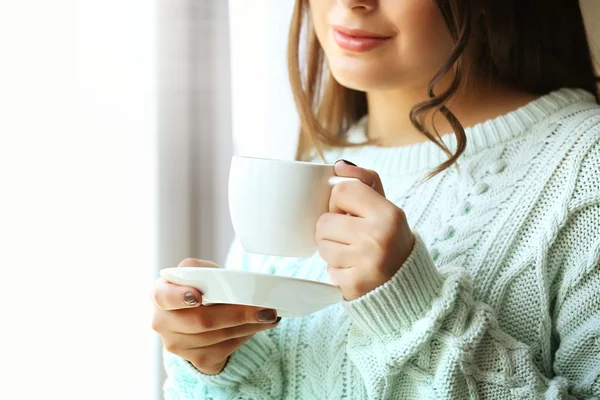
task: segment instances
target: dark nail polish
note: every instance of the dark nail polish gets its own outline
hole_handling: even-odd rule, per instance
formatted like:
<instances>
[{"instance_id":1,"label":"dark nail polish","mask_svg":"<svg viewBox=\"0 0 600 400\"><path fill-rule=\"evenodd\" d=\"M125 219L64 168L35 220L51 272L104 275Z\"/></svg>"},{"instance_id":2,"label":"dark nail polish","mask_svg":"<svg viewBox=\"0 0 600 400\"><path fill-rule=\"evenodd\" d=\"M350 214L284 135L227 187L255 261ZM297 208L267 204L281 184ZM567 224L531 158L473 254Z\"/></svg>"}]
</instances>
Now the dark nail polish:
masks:
<instances>
[{"instance_id":1,"label":"dark nail polish","mask_svg":"<svg viewBox=\"0 0 600 400\"><path fill-rule=\"evenodd\" d=\"M183 299L185 304L191 306L197 305L198 303L198 302L193 292L188 292L184 294Z\"/></svg>"},{"instance_id":2,"label":"dark nail polish","mask_svg":"<svg viewBox=\"0 0 600 400\"><path fill-rule=\"evenodd\" d=\"M356 167L357 165L349 161L344 159L341 159L337 161L341 161L348 165L354 166Z\"/></svg>"},{"instance_id":3,"label":"dark nail polish","mask_svg":"<svg viewBox=\"0 0 600 400\"><path fill-rule=\"evenodd\" d=\"M271 309L264 309L266 310L262 310L257 313L257 320L260 322L268 322L272 323L276 321L277 317L275 311Z\"/></svg>"},{"instance_id":4,"label":"dark nail polish","mask_svg":"<svg viewBox=\"0 0 600 400\"><path fill-rule=\"evenodd\" d=\"M276 324L281 321L281 319L283 318L279 317L275 320L276 321L272 323L275 324Z\"/></svg>"}]
</instances>

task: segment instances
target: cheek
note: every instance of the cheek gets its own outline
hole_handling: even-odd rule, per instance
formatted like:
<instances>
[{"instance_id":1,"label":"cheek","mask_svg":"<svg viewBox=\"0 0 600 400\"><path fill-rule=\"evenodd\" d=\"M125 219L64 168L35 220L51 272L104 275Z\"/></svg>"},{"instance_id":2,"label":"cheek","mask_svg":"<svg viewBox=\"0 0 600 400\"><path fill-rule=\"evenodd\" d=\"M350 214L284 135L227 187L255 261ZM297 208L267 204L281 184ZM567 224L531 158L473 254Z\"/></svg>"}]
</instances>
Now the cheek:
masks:
<instances>
[{"instance_id":1,"label":"cheek","mask_svg":"<svg viewBox=\"0 0 600 400\"><path fill-rule=\"evenodd\" d=\"M447 59L453 47L453 41L443 17L433 0L411 0L404 2L403 10L398 10L394 16L393 23L397 26L399 33L398 40L396 44L396 65L408 70L414 68L429 74L435 73Z\"/></svg>"},{"instance_id":2,"label":"cheek","mask_svg":"<svg viewBox=\"0 0 600 400\"><path fill-rule=\"evenodd\" d=\"M325 52L328 52L328 31L329 27L328 20L328 14L335 5L336 0L310 0L309 3L311 18L315 32Z\"/></svg>"}]
</instances>

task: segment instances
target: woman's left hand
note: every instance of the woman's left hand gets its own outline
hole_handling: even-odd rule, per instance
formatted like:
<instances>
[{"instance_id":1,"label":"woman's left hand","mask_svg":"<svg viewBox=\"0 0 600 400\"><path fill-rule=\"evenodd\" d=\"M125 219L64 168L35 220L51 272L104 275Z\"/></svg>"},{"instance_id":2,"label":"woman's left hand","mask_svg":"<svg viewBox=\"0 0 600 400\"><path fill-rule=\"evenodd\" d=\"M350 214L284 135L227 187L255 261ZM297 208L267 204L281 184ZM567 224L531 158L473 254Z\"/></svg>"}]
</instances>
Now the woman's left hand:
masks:
<instances>
[{"instance_id":1,"label":"woman's left hand","mask_svg":"<svg viewBox=\"0 0 600 400\"><path fill-rule=\"evenodd\" d=\"M356 178L361 181L345 181L338 184L333 188L329 204L329 213L321 215L316 228L316 238L320 255L328 264L328 272L332 283L340 287L346 300L350 301L360 297L385 283L395 275L412 251L414 244L414 236L409 228L404 211L386 199L379 175L374 171L347 164L342 160L335 164L335 175Z\"/></svg>"}]
</instances>

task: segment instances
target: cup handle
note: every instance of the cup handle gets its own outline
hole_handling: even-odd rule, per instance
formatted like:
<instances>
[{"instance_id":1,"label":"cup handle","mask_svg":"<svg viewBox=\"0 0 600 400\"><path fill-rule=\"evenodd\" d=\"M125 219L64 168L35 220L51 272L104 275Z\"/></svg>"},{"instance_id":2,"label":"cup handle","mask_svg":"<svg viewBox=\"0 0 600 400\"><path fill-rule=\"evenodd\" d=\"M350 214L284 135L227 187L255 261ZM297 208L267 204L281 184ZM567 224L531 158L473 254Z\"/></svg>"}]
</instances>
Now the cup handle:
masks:
<instances>
[{"instance_id":1,"label":"cup handle","mask_svg":"<svg viewBox=\"0 0 600 400\"><path fill-rule=\"evenodd\" d=\"M349 181L360 181L360 180L356 178L346 177L336 176L334 176L329 179L329 183L332 187L342 182Z\"/></svg>"}]
</instances>

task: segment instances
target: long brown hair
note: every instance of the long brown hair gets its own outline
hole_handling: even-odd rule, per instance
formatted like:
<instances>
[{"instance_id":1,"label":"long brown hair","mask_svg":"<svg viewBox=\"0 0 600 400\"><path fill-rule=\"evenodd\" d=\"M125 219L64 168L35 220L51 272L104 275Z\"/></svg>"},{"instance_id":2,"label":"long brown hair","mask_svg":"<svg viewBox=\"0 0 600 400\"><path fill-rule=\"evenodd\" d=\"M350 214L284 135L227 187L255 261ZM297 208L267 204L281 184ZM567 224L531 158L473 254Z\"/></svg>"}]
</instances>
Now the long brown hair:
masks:
<instances>
[{"instance_id":1,"label":"long brown hair","mask_svg":"<svg viewBox=\"0 0 600 400\"><path fill-rule=\"evenodd\" d=\"M435 1L454 40L454 47L448 59L431 80L427 89L428 100L414 105L409 116L414 126L448 155L449 159L433 170L427 178L434 176L453 165L464 151L467 143L464 127L446 105L459 88L465 72L465 50L469 44L473 46L476 65L490 81L498 81L529 93L542 95L564 87L582 88L596 95L599 104L600 98L592 58L580 7L579 1L545 0L532 0L525 2L518 0L424 0ZM301 158L308 149L315 148L322 157L323 146L352 146L344 140L344 133L368 112L366 93L347 88L336 81L326 67L325 56L312 24L307 0L296 0L289 36L288 51L289 79L300 118L300 136L297 156ZM456 153L452 153L441 139L433 123L433 116L439 111L453 128L457 141ZM448 89L436 94L436 84L448 74L453 74L452 83ZM427 118L431 119L434 133L430 132L426 125ZM305 53L301 54L301 42L306 46Z\"/></svg>"}]
</instances>

